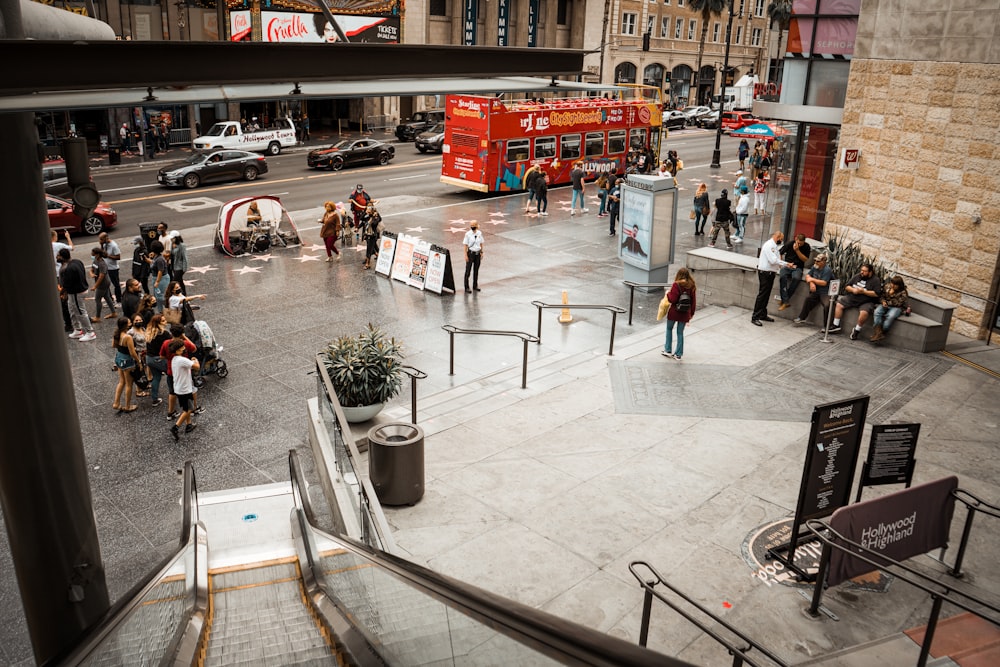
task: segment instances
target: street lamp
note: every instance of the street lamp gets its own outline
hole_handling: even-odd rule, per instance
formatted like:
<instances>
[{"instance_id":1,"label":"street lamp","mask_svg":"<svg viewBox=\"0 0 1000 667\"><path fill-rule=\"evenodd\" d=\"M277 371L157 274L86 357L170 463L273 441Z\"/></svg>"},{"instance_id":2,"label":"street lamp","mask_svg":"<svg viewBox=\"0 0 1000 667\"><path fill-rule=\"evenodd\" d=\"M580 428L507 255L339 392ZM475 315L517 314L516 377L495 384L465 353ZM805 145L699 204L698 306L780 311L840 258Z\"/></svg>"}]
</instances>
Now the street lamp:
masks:
<instances>
[{"instance_id":1,"label":"street lamp","mask_svg":"<svg viewBox=\"0 0 1000 667\"><path fill-rule=\"evenodd\" d=\"M729 61L731 41L731 36L734 13L734 8L735 0L730 0L729 12L729 16L726 30L724 60L722 74L720 81L719 104L719 120L717 124L717 129L715 147L712 156L711 168L721 168L721 150L720 152L722 129L722 117L725 105L725 82L729 67Z\"/></svg>"}]
</instances>

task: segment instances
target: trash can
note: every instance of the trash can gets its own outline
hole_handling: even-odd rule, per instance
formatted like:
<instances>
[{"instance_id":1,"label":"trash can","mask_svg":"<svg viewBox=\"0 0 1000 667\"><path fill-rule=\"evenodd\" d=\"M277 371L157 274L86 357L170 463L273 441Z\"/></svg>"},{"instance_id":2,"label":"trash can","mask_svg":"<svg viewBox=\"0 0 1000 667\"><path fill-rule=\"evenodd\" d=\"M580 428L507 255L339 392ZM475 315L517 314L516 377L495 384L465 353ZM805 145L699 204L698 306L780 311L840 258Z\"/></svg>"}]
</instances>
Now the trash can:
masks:
<instances>
[{"instance_id":1,"label":"trash can","mask_svg":"<svg viewBox=\"0 0 1000 667\"><path fill-rule=\"evenodd\" d=\"M152 242L158 239L159 235L157 232L157 228L160 223L158 222L153 222L149 223L139 223L140 235L143 240L146 250L149 251Z\"/></svg>"},{"instance_id":2,"label":"trash can","mask_svg":"<svg viewBox=\"0 0 1000 667\"><path fill-rule=\"evenodd\" d=\"M424 491L424 433L419 426L407 423L388 423L373 427L368 432L369 448L368 452L369 464L369 476L380 502L386 505L414 505L422 498Z\"/></svg>"},{"instance_id":3,"label":"trash can","mask_svg":"<svg viewBox=\"0 0 1000 667\"><path fill-rule=\"evenodd\" d=\"M121 150L120 146L114 145L108 146L108 153L109 165L113 166L121 164Z\"/></svg>"}]
</instances>

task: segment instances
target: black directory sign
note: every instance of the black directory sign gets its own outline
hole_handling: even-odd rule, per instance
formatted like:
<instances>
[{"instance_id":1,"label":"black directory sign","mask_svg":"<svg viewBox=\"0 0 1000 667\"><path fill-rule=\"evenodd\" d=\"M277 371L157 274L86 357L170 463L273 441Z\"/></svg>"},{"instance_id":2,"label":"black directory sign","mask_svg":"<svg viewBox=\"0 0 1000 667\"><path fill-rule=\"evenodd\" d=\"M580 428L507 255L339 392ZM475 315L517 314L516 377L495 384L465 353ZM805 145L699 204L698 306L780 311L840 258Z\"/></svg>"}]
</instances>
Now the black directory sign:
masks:
<instances>
[{"instance_id":1,"label":"black directory sign","mask_svg":"<svg viewBox=\"0 0 1000 667\"><path fill-rule=\"evenodd\" d=\"M841 402L816 406L813 411L812 426L796 512L796 525L832 515L835 510L849 504L869 400L868 395Z\"/></svg>"},{"instance_id":2,"label":"black directory sign","mask_svg":"<svg viewBox=\"0 0 1000 667\"><path fill-rule=\"evenodd\" d=\"M909 486L912 479L915 460L915 451L920 429L920 423L873 425L867 460L862 468L861 486L903 483Z\"/></svg>"},{"instance_id":3,"label":"black directory sign","mask_svg":"<svg viewBox=\"0 0 1000 667\"><path fill-rule=\"evenodd\" d=\"M769 549L768 555L779 560L805 580L814 577L795 565L795 553L802 525L809 520L825 518L849 503L870 396L861 396L839 402L814 407L810 434L790 541L786 544Z\"/></svg>"}]
</instances>

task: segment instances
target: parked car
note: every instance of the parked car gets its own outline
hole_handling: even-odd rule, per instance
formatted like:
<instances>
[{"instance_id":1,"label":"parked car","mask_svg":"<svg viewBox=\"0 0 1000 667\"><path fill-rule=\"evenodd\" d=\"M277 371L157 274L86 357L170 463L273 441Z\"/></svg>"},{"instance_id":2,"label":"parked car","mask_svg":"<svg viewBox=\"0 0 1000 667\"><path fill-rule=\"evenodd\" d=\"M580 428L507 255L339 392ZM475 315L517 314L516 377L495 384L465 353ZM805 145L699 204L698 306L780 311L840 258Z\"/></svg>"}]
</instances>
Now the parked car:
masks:
<instances>
[{"instance_id":1,"label":"parked car","mask_svg":"<svg viewBox=\"0 0 1000 667\"><path fill-rule=\"evenodd\" d=\"M43 186L47 194L66 199L72 199L73 189L69 186L66 168L65 161L61 159L53 159L44 161L42 167Z\"/></svg>"},{"instance_id":2,"label":"parked car","mask_svg":"<svg viewBox=\"0 0 1000 667\"><path fill-rule=\"evenodd\" d=\"M673 110L663 112L662 125L668 129L684 129L687 124L687 119L682 112Z\"/></svg>"},{"instance_id":3,"label":"parked car","mask_svg":"<svg viewBox=\"0 0 1000 667\"><path fill-rule=\"evenodd\" d=\"M416 149L422 153L430 151L433 152L442 152L444 139L444 123L440 122L430 129L417 135L415 142Z\"/></svg>"},{"instance_id":4,"label":"parked car","mask_svg":"<svg viewBox=\"0 0 1000 667\"><path fill-rule=\"evenodd\" d=\"M698 127L714 129L718 127L720 112L719 110L714 110L699 117L696 123Z\"/></svg>"},{"instance_id":5,"label":"parked car","mask_svg":"<svg viewBox=\"0 0 1000 667\"><path fill-rule=\"evenodd\" d=\"M307 165L311 168L328 168L335 171L347 166L365 162L374 162L381 165L388 163L395 156L395 149L393 145L374 139L344 139L330 146L310 151L307 155Z\"/></svg>"},{"instance_id":6,"label":"parked car","mask_svg":"<svg viewBox=\"0 0 1000 667\"><path fill-rule=\"evenodd\" d=\"M117 213L110 205L100 202L91 214L85 219L79 217L73 211L73 205L70 200L46 194L47 211L51 228L58 230L67 229L71 232L95 235L114 228L117 224Z\"/></svg>"},{"instance_id":7,"label":"parked car","mask_svg":"<svg viewBox=\"0 0 1000 667\"><path fill-rule=\"evenodd\" d=\"M415 112L412 117L398 124L395 131L396 137L401 141L412 141L420 133L426 131L435 125L436 123L444 121L445 112L444 109L430 109L428 110Z\"/></svg>"},{"instance_id":8,"label":"parked car","mask_svg":"<svg viewBox=\"0 0 1000 667\"><path fill-rule=\"evenodd\" d=\"M162 186L195 188L204 183L238 180L254 181L261 174L267 173L268 169L266 158L255 153L241 150L223 150L195 153L184 160L167 165L159 170L157 180Z\"/></svg>"},{"instance_id":9,"label":"parked car","mask_svg":"<svg viewBox=\"0 0 1000 667\"><path fill-rule=\"evenodd\" d=\"M741 128L755 123L759 121L752 113L745 111L727 111L722 114L721 120L723 131L727 132Z\"/></svg>"},{"instance_id":10,"label":"parked car","mask_svg":"<svg viewBox=\"0 0 1000 667\"><path fill-rule=\"evenodd\" d=\"M696 125L698 119L703 116L712 112L711 108L707 106L695 106L691 107L688 107L682 110L688 125Z\"/></svg>"}]
</instances>

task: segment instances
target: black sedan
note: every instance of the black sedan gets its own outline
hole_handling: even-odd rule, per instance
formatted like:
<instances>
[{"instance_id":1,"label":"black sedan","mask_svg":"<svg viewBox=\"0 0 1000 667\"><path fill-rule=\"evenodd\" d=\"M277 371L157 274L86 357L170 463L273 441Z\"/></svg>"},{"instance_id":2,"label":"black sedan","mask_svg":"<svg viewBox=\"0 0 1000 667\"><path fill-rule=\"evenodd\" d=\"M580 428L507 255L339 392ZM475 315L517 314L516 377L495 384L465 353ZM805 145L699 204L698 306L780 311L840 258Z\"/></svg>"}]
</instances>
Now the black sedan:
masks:
<instances>
[{"instance_id":1,"label":"black sedan","mask_svg":"<svg viewBox=\"0 0 1000 667\"><path fill-rule=\"evenodd\" d=\"M267 173L268 169L266 159L258 154L240 150L222 149L214 151L193 154L185 160L167 165L159 170L157 180L162 185L170 187L178 187L195 188L204 183L237 180L253 181L261 174Z\"/></svg>"},{"instance_id":2,"label":"black sedan","mask_svg":"<svg viewBox=\"0 0 1000 667\"><path fill-rule=\"evenodd\" d=\"M339 170L346 166L367 162L374 162L381 165L387 164L395 155L395 150L394 146L375 139L345 139L325 148L310 151L307 156L307 165L311 168L328 168L332 170Z\"/></svg>"}]
</instances>

